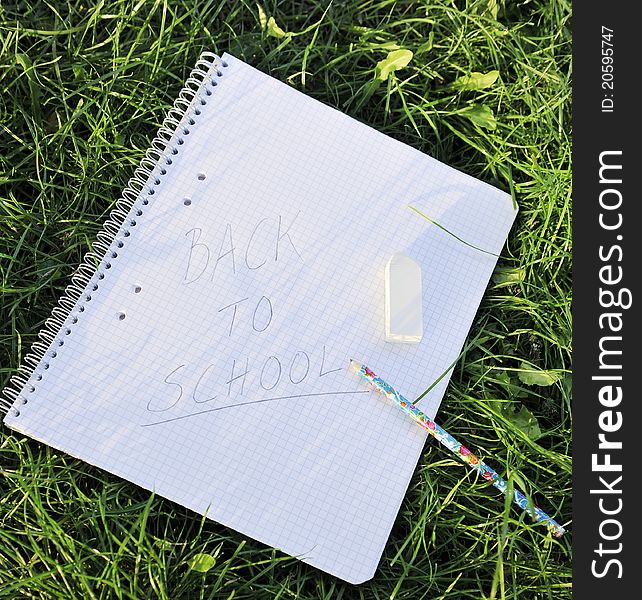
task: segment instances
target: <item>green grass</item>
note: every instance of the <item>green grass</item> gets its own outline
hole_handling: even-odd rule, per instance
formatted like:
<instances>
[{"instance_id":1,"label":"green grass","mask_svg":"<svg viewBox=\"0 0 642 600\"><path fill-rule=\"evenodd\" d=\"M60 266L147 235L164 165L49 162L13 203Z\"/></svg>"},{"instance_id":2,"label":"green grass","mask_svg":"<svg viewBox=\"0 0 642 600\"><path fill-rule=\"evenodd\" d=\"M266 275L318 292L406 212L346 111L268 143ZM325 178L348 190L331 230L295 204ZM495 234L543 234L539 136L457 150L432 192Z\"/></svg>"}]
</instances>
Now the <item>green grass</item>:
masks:
<instances>
[{"instance_id":1,"label":"green grass","mask_svg":"<svg viewBox=\"0 0 642 600\"><path fill-rule=\"evenodd\" d=\"M108 0L104 2L25 2L0 4L0 138L1 382L13 374L141 157L201 50L226 51L374 127L468 173L511 192L521 210L474 323L466 352L458 363L439 415L446 428L491 462L567 526L571 515L570 458L571 426L569 389L571 356L570 281L570 9L567 2L532 1L501 3L495 17L492 1L389 1L265 3L264 9L288 35L280 38L263 33L253 2ZM0 554L0 596L14 598L249 598L253 599L450 598L571 598L570 533L556 541L431 441L427 444L374 580L353 587L104 472L1 427ZM384 81L375 80L376 64L396 47L413 51L411 63ZM460 90L451 84L460 76L499 70L499 80L483 90ZM190 560L200 552L216 556L216 564L204 575L190 568Z\"/></svg>"}]
</instances>

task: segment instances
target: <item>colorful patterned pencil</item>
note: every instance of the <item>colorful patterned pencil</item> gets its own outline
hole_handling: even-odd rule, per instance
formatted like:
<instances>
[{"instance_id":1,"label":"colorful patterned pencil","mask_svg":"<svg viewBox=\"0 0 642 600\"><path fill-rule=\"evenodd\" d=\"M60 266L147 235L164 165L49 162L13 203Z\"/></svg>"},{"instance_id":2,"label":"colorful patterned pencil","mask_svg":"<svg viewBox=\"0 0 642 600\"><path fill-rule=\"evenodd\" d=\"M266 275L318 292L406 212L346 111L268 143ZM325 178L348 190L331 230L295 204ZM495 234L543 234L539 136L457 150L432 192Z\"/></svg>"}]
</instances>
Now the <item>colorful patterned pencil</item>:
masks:
<instances>
[{"instance_id":1,"label":"colorful patterned pencil","mask_svg":"<svg viewBox=\"0 0 642 600\"><path fill-rule=\"evenodd\" d=\"M353 370L368 382L375 390L394 402L401 410L409 415L433 437L486 480L506 495L508 492L508 483L490 467L473 454L447 432L396 391L387 383L378 377L367 367L351 359L350 363ZM535 521L545 523L554 537L559 538L564 534L565 529L538 507L531 505L525 495L518 490L514 490L513 496L514 502L529 514Z\"/></svg>"}]
</instances>

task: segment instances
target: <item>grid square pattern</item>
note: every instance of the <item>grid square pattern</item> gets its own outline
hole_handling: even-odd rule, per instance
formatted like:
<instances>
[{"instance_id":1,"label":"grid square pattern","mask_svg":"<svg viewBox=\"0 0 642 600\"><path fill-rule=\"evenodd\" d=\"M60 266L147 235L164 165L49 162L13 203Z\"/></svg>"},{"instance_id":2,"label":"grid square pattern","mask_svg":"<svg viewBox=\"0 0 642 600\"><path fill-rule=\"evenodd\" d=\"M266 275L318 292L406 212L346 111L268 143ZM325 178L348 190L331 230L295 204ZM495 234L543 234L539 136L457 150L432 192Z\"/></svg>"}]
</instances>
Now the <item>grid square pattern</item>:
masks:
<instances>
[{"instance_id":1,"label":"grid square pattern","mask_svg":"<svg viewBox=\"0 0 642 600\"><path fill-rule=\"evenodd\" d=\"M414 398L451 367L461 349L496 261L494 256L466 246L408 208L410 204L473 245L498 255L515 216L510 197L362 124L288 87L227 54L228 67L200 113L149 205L134 205L143 210L123 249L81 313L72 311L79 319L47 371L39 364L23 392L30 402L4 421L15 429L142 486L350 582L359 583L373 576L425 440L425 433L399 411L368 392L346 374L349 357L362 361L409 398ZM383 273L388 258L400 251L422 264L424 337L418 345L393 344L384 342ZM422 410L434 417L448 381L446 376L421 401Z\"/></svg>"}]
</instances>

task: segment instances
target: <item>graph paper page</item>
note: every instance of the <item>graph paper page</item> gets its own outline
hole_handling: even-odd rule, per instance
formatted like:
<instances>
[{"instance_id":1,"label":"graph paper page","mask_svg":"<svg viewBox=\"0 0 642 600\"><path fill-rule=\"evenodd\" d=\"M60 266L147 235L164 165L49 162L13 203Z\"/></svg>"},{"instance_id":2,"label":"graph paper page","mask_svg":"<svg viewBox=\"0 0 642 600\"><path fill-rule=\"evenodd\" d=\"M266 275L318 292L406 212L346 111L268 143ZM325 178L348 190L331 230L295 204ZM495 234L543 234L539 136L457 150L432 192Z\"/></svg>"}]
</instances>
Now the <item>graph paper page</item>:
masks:
<instances>
[{"instance_id":1,"label":"graph paper page","mask_svg":"<svg viewBox=\"0 0 642 600\"><path fill-rule=\"evenodd\" d=\"M22 394L29 402L5 418L11 427L128 480L349 582L359 583L373 576L425 441L425 433L395 407L378 398L347 373L350 357L364 363L410 399L417 397L449 368L459 355L497 258L516 213L509 196L306 96L226 54L226 65L200 110L147 205L135 204L142 212L100 281L95 275L87 289L92 297L71 312L77 319L54 356L37 366ZM391 255L402 252L422 267L424 336L418 345L384 342L384 268ZM430 416L435 415L449 379L445 376L419 404ZM409 208L415 208L482 252L465 244Z\"/></svg>"}]
</instances>

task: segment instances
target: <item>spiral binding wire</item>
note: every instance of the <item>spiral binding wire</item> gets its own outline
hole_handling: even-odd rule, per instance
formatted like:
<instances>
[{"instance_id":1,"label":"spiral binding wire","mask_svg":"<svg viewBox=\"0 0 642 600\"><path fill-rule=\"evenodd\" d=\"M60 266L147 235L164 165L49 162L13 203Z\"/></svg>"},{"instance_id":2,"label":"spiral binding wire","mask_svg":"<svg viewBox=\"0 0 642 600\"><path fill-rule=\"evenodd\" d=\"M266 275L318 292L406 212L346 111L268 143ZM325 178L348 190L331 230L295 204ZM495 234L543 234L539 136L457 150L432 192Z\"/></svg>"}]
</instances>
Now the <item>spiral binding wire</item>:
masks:
<instances>
[{"instance_id":1,"label":"spiral binding wire","mask_svg":"<svg viewBox=\"0 0 642 600\"><path fill-rule=\"evenodd\" d=\"M72 333L73 327L79 320L79 314L85 311L85 305L100 288L100 284L120 252L137 223L136 219L144 215L145 208L152 202L155 190L173 164L173 157L180 152L179 147L185 143L191 127L195 125L213 91L228 64L214 53L203 52L174 102L146 153L97 236L91 251L85 255L55 307L38 334L39 340L34 343L0 396L0 411L12 411L12 417L20 416L20 406L28 403L28 397L22 392L32 392L64 345L66 337Z\"/></svg>"}]
</instances>

